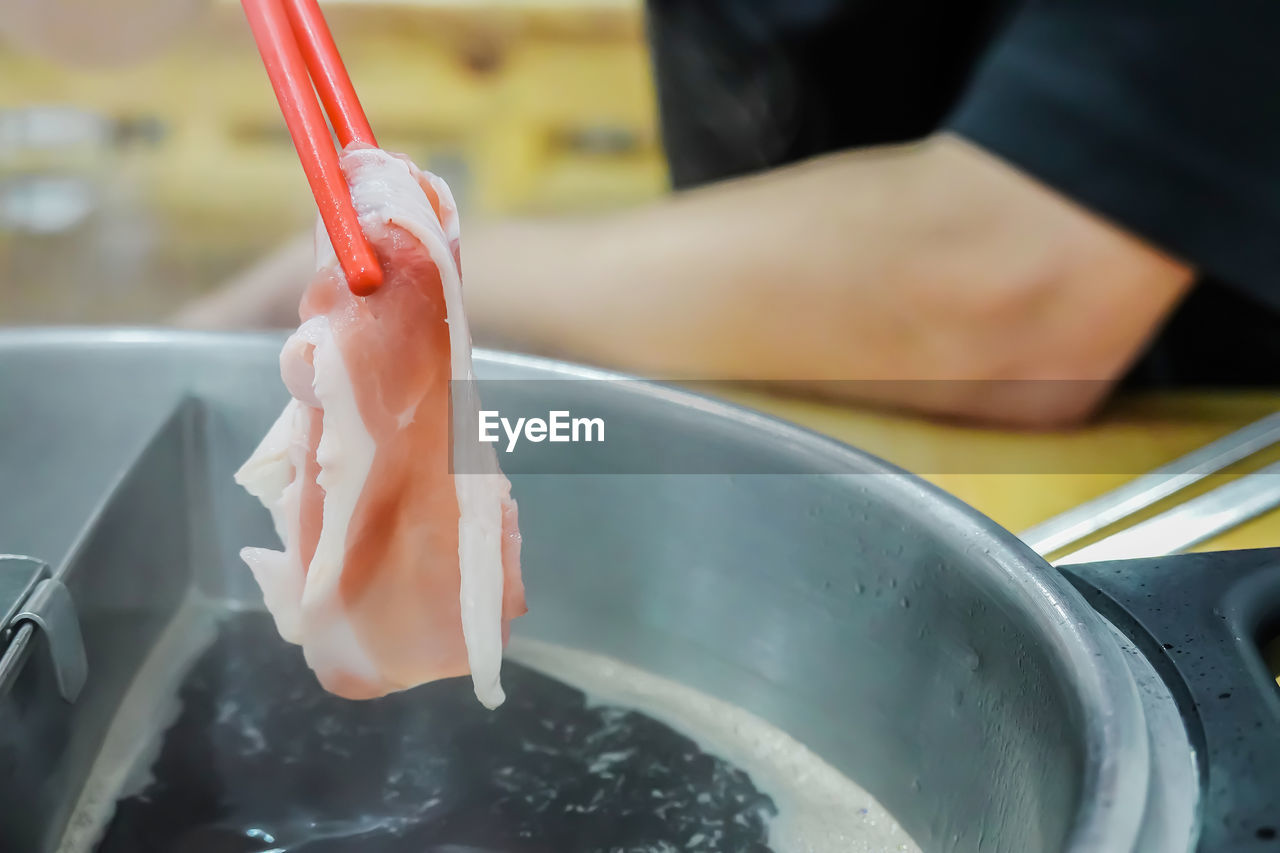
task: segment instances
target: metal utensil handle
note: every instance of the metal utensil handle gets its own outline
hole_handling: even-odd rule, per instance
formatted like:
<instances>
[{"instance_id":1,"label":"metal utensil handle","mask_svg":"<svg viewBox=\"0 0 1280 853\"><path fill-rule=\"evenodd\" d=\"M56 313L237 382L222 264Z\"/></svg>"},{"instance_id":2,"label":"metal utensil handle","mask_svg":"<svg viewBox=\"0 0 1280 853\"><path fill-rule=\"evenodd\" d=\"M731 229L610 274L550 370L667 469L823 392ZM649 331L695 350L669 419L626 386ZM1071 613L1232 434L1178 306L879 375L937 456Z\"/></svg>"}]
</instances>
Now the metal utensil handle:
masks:
<instances>
[{"instance_id":1,"label":"metal utensil handle","mask_svg":"<svg viewBox=\"0 0 1280 853\"><path fill-rule=\"evenodd\" d=\"M1041 555L1047 555L1066 547L1178 492L1199 481L1280 441L1280 413L1266 417L1135 479L1116 489L1027 529L1019 536ZM1140 554L1146 556L1167 552L1156 551Z\"/></svg>"},{"instance_id":2,"label":"metal utensil handle","mask_svg":"<svg viewBox=\"0 0 1280 853\"><path fill-rule=\"evenodd\" d=\"M1160 514L1054 561L1058 565L1064 565L1168 555L1180 552L1280 506L1280 463L1274 463Z\"/></svg>"}]
</instances>

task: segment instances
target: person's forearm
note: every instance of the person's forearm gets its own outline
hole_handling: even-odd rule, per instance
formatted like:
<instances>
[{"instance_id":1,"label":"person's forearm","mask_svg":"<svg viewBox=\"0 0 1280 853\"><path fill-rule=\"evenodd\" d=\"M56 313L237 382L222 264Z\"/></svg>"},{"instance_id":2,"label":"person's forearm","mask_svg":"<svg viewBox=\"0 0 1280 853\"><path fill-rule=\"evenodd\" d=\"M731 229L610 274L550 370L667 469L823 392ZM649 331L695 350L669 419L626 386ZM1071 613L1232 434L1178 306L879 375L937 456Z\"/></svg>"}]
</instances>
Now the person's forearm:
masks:
<instances>
[{"instance_id":1,"label":"person's forearm","mask_svg":"<svg viewBox=\"0 0 1280 853\"><path fill-rule=\"evenodd\" d=\"M1189 284L1191 271L959 141L944 138L916 146L830 156L799 166L679 195L642 209L592 219L484 225L470 220L463 227L464 293L478 343L548 353L664 378L773 380L798 388L945 414L1036 424L1062 422L1084 414L1102 397ZM297 241L223 291L187 309L178 321L191 327L293 326L299 297L312 267L309 239ZM1063 378L1077 382L1005 382Z\"/></svg>"},{"instance_id":2,"label":"person's forearm","mask_svg":"<svg viewBox=\"0 0 1280 853\"><path fill-rule=\"evenodd\" d=\"M594 221L507 225L463 236L467 301L478 338L660 376L784 381L801 387L831 380L995 380L983 386L944 382L863 383L844 387L882 402L943 413L1036 423L1068 419L1090 408L1125 367L1190 281L1189 270L1093 218L960 141L945 139L919 146L835 156L769 174L683 194L659 205ZM1077 379L1032 390L998 380Z\"/></svg>"}]
</instances>

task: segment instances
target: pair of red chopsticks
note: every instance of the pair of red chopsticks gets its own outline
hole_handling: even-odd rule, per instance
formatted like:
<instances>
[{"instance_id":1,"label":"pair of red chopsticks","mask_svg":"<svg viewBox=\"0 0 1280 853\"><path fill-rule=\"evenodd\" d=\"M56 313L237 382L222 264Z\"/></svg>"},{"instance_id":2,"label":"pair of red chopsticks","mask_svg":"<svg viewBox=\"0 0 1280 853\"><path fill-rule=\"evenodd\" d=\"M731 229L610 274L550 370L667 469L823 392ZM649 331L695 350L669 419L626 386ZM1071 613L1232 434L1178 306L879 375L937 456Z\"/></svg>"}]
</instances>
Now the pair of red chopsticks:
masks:
<instances>
[{"instance_id":1,"label":"pair of red chopsticks","mask_svg":"<svg viewBox=\"0 0 1280 853\"><path fill-rule=\"evenodd\" d=\"M376 146L374 136L316 0L242 0L243 6L326 229L352 292L366 297L379 287L383 276L375 252L363 234L323 115L314 94L318 94L342 147L354 140Z\"/></svg>"}]
</instances>

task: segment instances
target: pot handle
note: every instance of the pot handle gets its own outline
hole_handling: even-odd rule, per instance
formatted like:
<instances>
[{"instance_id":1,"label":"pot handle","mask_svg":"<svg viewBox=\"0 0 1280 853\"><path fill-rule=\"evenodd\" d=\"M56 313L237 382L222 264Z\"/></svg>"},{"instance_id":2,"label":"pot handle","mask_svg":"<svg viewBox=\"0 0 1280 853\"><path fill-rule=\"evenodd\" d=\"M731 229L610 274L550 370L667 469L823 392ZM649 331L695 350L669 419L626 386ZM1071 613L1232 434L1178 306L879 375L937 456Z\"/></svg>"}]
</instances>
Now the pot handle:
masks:
<instances>
[{"instance_id":1,"label":"pot handle","mask_svg":"<svg viewBox=\"0 0 1280 853\"><path fill-rule=\"evenodd\" d=\"M1058 567L1100 613L1131 638L1166 682L1180 707L1190 737L1197 750L1203 782L1200 853L1280 849L1280 692L1275 669L1264 660L1263 647L1280 636L1280 548L1256 550L1187 554L1141 559L1065 565Z\"/></svg>"}]
</instances>

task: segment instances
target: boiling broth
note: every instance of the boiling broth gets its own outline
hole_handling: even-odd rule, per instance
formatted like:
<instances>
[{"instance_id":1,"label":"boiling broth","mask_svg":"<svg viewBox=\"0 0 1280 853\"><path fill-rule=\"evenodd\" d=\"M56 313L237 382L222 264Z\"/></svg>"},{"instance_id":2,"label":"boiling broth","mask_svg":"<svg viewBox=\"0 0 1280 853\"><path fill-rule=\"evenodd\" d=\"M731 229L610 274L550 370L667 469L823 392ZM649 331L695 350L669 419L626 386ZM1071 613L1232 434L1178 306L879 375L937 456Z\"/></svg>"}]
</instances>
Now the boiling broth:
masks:
<instances>
[{"instance_id":1,"label":"boiling broth","mask_svg":"<svg viewBox=\"0 0 1280 853\"><path fill-rule=\"evenodd\" d=\"M259 612L226 613L193 603L183 610L132 686L60 848L61 853L464 853L566 853L570 851L791 853L917 850L906 835L870 796L788 736L738 708L610 659L532 641L514 639L503 671L509 700L492 713L476 703L468 678L445 680L369 702L348 702L321 691L297 649L281 642L269 617Z\"/></svg>"}]
</instances>

